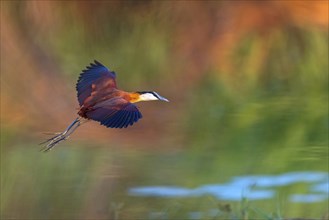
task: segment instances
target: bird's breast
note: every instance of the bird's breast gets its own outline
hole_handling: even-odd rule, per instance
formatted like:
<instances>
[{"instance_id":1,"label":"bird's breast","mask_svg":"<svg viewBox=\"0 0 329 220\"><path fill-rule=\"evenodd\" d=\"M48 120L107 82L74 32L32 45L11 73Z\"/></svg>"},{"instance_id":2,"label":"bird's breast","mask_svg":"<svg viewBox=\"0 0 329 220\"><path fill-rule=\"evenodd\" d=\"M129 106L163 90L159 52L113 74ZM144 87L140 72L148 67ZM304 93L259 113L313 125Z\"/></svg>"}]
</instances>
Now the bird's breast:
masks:
<instances>
[{"instance_id":1,"label":"bird's breast","mask_svg":"<svg viewBox=\"0 0 329 220\"><path fill-rule=\"evenodd\" d=\"M137 93L128 93L127 98L128 101L132 103L135 103L140 101L140 95Z\"/></svg>"}]
</instances>

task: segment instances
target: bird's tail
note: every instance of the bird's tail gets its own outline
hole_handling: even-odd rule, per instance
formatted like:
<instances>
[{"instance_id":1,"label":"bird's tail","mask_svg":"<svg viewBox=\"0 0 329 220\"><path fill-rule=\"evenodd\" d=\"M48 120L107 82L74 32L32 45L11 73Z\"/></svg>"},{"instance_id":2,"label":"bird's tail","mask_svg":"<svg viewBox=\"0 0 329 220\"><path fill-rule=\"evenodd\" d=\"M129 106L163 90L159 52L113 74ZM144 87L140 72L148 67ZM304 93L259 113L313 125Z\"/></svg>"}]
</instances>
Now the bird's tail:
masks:
<instances>
[{"instance_id":1,"label":"bird's tail","mask_svg":"<svg viewBox=\"0 0 329 220\"><path fill-rule=\"evenodd\" d=\"M56 135L51 138L39 144L41 145L46 144L46 146L40 151L47 152L51 150L51 149L61 142L68 139L71 134L84 122L84 118L80 117L78 117L67 127L65 131L61 132L53 133L44 133L47 134Z\"/></svg>"}]
</instances>

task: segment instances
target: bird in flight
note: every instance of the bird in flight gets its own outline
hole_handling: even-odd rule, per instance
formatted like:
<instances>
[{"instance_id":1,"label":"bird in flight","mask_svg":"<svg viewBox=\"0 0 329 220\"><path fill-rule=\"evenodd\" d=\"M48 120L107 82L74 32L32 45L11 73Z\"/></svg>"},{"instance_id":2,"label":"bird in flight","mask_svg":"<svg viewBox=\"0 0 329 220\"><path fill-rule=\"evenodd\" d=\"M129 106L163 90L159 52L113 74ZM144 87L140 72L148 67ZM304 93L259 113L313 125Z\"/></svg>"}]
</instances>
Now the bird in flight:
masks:
<instances>
[{"instance_id":1,"label":"bird in flight","mask_svg":"<svg viewBox=\"0 0 329 220\"><path fill-rule=\"evenodd\" d=\"M142 118L142 115L134 103L142 101L146 101L159 100L169 102L168 100L157 93L153 91L129 92L117 89L116 78L116 72L111 71L99 62L95 60L94 63L92 63L83 70L76 84L77 96L80 107L78 113L79 116L67 127L65 131L51 134L56 135L42 143L47 145L41 150L45 152L50 150L59 143L69 138L70 135L82 124L90 120L96 121L109 128L125 128L132 125Z\"/></svg>"}]
</instances>

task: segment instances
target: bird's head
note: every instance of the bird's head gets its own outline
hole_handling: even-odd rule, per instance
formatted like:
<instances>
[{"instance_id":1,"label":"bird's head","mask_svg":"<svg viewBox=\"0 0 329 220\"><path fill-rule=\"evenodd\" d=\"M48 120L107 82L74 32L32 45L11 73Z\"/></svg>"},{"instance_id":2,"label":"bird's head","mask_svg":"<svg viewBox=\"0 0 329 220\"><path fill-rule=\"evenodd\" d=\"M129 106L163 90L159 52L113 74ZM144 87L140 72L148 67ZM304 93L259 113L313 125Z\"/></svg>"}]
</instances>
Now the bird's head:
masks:
<instances>
[{"instance_id":1,"label":"bird's head","mask_svg":"<svg viewBox=\"0 0 329 220\"><path fill-rule=\"evenodd\" d=\"M148 101L159 100L169 102L169 100L161 96L157 93L153 91L144 91L140 92L137 92L135 93L139 94L138 101Z\"/></svg>"}]
</instances>

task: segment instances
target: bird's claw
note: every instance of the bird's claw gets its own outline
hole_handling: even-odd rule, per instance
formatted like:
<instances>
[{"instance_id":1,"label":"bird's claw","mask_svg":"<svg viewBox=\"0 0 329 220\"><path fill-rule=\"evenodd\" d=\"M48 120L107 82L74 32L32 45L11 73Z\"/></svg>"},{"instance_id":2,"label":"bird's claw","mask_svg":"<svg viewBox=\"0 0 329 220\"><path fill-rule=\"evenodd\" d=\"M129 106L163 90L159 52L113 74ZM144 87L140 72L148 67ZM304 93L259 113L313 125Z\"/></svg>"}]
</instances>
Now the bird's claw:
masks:
<instances>
[{"instance_id":1,"label":"bird's claw","mask_svg":"<svg viewBox=\"0 0 329 220\"><path fill-rule=\"evenodd\" d=\"M77 119L73 121L71 125L68 126L66 130L62 132L58 132L54 133L46 132L46 134L50 134L55 135L55 136L41 143L40 144L40 145L45 144L47 144L44 148L39 151L47 152L51 150L54 146L63 141L68 139L69 137L81 124L82 119L79 116Z\"/></svg>"},{"instance_id":2,"label":"bird's claw","mask_svg":"<svg viewBox=\"0 0 329 220\"><path fill-rule=\"evenodd\" d=\"M44 148L39 151L47 152L51 150L54 146L63 141L68 139L70 137L67 134L67 132L61 132L63 133L59 133L55 136L49 139L42 143L40 144L44 144L48 143Z\"/></svg>"}]
</instances>

